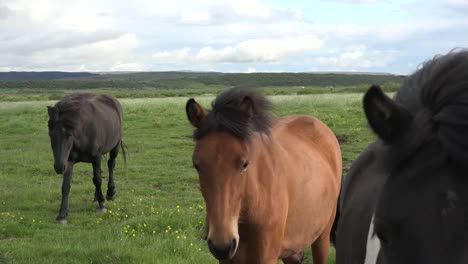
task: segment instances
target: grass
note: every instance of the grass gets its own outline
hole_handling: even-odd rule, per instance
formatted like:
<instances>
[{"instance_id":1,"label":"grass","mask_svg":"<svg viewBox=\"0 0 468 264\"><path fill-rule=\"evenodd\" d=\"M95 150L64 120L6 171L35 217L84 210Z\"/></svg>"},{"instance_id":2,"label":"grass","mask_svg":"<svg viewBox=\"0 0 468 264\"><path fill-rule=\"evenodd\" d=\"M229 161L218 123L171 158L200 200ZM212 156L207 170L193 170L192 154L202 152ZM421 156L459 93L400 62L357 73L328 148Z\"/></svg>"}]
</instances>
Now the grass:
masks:
<instances>
[{"instance_id":1,"label":"grass","mask_svg":"<svg viewBox=\"0 0 468 264\"><path fill-rule=\"evenodd\" d=\"M191 165L191 155L193 143L190 137L192 130L186 119L184 106L187 98L154 98L150 99L122 99L125 118L124 138L129 150L128 168L124 170L122 160L119 156L115 174L116 178L117 198L115 202L107 202L108 212L104 214L96 214L92 201L94 191L91 164L76 164L71 187L68 224L61 226L54 223L60 204L60 189L62 178L54 174L52 157L47 131L47 105L52 105L52 101L6 102L0 104L0 263L217 263L209 252L203 238L204 204L198 188L197 176ZM365 123L362 111L360 94L320 94L316 95L288 95L271 97L275 105L274 116L304 114L314 115L330 126L343 142L342 148L345 171L360 152L373 138ZM196 100L208 107L212 97L205 97ZM312 263L309 249L305 263ZM328 263L335 263L333 253ZM103 163L103 175L106 176L107 170Z\"/></svg>"}]
</instances>

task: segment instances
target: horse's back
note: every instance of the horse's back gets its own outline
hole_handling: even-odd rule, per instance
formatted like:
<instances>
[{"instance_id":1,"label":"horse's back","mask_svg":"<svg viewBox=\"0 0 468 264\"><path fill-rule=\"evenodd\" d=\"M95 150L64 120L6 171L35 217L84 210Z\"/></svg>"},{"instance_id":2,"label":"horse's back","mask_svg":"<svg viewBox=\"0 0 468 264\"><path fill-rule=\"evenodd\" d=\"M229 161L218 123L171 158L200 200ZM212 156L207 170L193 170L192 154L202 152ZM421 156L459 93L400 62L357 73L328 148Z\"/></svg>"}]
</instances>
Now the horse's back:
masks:
<instances>
[{"instance_id":1,"label":"horse's back","mask_svg":"<svg viewBox=\"0 0 468 264\"><path fill-rule=\"evenodd\" d=\"M96 95L95 100L96 103L101 105L104 107L109 107L111 110L116 112L121 120L122 120L123 116L123 113L121 105L119 101L115 98L111 96L105 95Z\"/></svg>"},{"instance_id":2,"label":"horse's back","mask_svg":"<svg viewBox=\"0 0 468 264\"><path fill-rule=\"evenodd\" d=\"M277 153L281 160L278 164L278 171L283 172L285 179L285 184L288 191L288 212L284 235L283 248L284 252L296 251L308 246L324 231L329 222L336 207L341 181L341 151L336 137L328 127L316 118L304 116L277 118L273 125L272 136L279 145Z\"/></svg>"},{"instance_id":3,"label":"horse's back","mask_svg":"<svg viewBox=\"0 0 468 264\"><path fill-rule=\"evenodd\" d=\"M317 118L309 116L290 116L276 119L273 125L273 134L282 145L291 153L301 154L301 156L310 155L309 159L305 159L306 162L317 162L325 164L329 167L331 173L341 182L342 159L340 147L336 137L329 127L327 126Z\"/></svg>"},{"instance_id":4,"label":"horse's back","mask_svg":"<svg viewBox=\"0 0 468 264\"><path fill-rule=\"evenodd\" d=\"M76 109L79 126L75 133L76 137L75 146L82 151L88 152L95 156L98 153L104 153L108 152L115 147L121 142L123 127L123 115L122 108L118 100L111 96L105 95L99 95L86 93L84 94L75 94L67 96L59 103L71 105Z\"/></svg>"}]
</instances>

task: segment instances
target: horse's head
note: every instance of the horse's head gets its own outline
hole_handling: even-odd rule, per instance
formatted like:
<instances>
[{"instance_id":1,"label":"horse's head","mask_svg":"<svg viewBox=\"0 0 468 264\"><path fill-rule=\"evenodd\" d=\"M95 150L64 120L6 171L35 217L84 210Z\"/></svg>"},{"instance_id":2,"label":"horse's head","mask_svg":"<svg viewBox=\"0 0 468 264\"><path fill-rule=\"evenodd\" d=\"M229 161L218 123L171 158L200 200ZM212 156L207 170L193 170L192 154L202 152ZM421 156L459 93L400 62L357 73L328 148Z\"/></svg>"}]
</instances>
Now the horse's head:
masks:
<instances>
[{"instance_id":1,"label":"horse's head","mask_svg":"<svg viewBox=\"0 0 468 264\"><path fill-rule=\"evenodd\" d=\"M54 159L54 168L57 174L62 174L66 170L67 162L69 155L73 145L72 129L68 126L66 122L62 122L59 115L60 115L59 111L57 107L52 107L48 106L48 111L49 119L48 123L50 142L53 153Z\"/></svg>"},{"instance_id":2,"label":"horse's head","mask_svg":"<svg viewBox=\"0 0 468 264\"><path fill-rule=\"evenodd\" d=\"M235 255L239 242L238 224L243 210L243 203L246 196L245 189L246 183L249 176L249 167L252 152L249 137L254 110L258 105L258 98L250 94L242 95L247 91L242 89L231 89L218 97L214 103L212 111L206 112L193 98L187 102L186 110L189 121L197 130L195 134L196 144L193 154L193 165L198 172L201 191L206 204L208 230L207 235L207 240L210 251L218 259L230 259ZM264 115L264 127L268 126L269 119ZM264 102L266 107L268 102Z\"/></svg>"},{"instance_id":3,"label":"horse's head","mask_svg":"<svg viewBox=\"0 0 468 264\"><path fill-rule=\"evenodd\" d=\"M384 143L386 147L379 157L383 163L388 176L380 194L375 211L374 230L380 241L380 250L377 263L467 263L468 257L466 250L468 246L468 193L468 180L466 176L468 153L468 75L466 71L468 64L468 52L461 52L447 55L426 63L422 69L409 77L398 93L396 101L391 100L377 87L371 87L364 97L364 109L370 126Z\"/></svg>"}]
</instances>

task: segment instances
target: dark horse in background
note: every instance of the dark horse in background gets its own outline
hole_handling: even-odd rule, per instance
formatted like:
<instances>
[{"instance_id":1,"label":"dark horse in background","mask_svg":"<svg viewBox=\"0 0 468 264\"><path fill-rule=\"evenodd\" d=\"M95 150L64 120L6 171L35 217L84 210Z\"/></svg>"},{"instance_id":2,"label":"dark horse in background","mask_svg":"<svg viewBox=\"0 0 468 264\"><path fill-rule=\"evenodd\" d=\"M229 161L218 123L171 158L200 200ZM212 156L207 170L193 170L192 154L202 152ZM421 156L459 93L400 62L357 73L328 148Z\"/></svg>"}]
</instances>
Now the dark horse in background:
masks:
<instances>
[{"instance_id":1,"label":"dark horse in background","mask_svg":"<svg viewBox=\"0 0 468 264\"><path fill-rule=\"evenodd\" d=\"M338 264L359 264L363 263L394 264L416 263L421 264L457 264L468 263L468 50L461 50L437 57L425 63L423 67L407 78L393 100L389 98L376 86L371 87L364 97L364 110L370 126L380 138L365 150L353 164L345 180L341 195L336 245Z\"/></svg>"},{"instance_id":2,"label":"dark horse in background","mask_svg":"<svg viewBox=\"0 0 468 264\"><path fill-rule=\"evenodd\" d=\"M62 195L62 200L59 214L56 219L57 223L66 224L68 212L68 197L70 189L73 165L78 162L85 162L92 163L93 169L93 182L95 186L95 199L98 204L98 211L105 212L104 197L101 188L102 181L101 176L101 162L103 154L109 153L108 167L109 173L107 196L107 200L113 200L116 194L114 182L114 174L115 160L121 147L125 158L125 149L122 141L123 121L123 114L121 105L115 98L105 95L81 94L75 94L64 97L52 107L48 106L49 119L48 123L50 140L54 158L54 168L57 174L63 174Z\"/></svg>"}]
</instances>

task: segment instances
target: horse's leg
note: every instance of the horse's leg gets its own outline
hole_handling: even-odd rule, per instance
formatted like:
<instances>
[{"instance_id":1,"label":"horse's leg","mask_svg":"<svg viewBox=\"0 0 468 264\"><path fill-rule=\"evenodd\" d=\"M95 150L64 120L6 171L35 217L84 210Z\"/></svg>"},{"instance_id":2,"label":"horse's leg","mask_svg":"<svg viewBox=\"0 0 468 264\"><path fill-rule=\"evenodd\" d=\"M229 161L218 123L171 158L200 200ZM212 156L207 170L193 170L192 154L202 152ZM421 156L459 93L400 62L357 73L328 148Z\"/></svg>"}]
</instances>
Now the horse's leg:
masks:
<instances>
[{"instance_id":1,"label":"horse's leg","mask_svg":"<svg viewBox=\"0 0 468 264\"><path fill-rule=\"evenodd\" d=\"M115 160L119 152L119 148L121 143L120 143L110 151L109 155L109 159L107 165L108 165L109 177L108 182L106 199L109 200L114 200L116 195L114 180L114 176Z\"/></svg>"},{"instance_id":2,"label":"horse's leg","mask_svg":"<svg viewBox=\"0 0 468 264\"><path fill-rule=\"evenodd\" d=\"M301 264L304 256L304 252L303 251L293 255L286 258L283 258L282 260L284 264Z\"/></svg>"},{"instance_id":3,"label":"horse's leg","mask_svg":"<svg viewBox=\"0 0 468 264\"><path fill-rule=\"evenodd\" d=\"M104 198L101 187L102 183L101 172L101 161L102 157L100 154L98 157L94 157L92 162L93 168L93 182L95 186L96 190L95 191L95 198L97 199L98 205L97 211L100 212L106 212L107 210L104 203Z\"/></svg>"},{"instance_id":4,"label":"horse's leg","mask_svg":"<svg viewBox=\"0 0 468 264\"><path fill-rule=\"evenodd\" d=\"M328 259L330 244L330 233L334 222L336 211L336 206L332 214L328 224L324 231L322 233L312 245L312 249L313 261L314 264L326 264Z\"/></svg>"},{"instance_id":5,"label":"horse's leg","mask_svg":"<svg viewBox=\"0 0 468 264\"><path fill-rule=\"evenodd\" d=\"M63 175L62 190L62 199L59 214L56 219L56 223L61 224L66 224L67 222L68 210L68 198L71 186L71 180L73 167L73 163L72 162L68 162L67 167Z\"/></svg>"}]
</instances>

